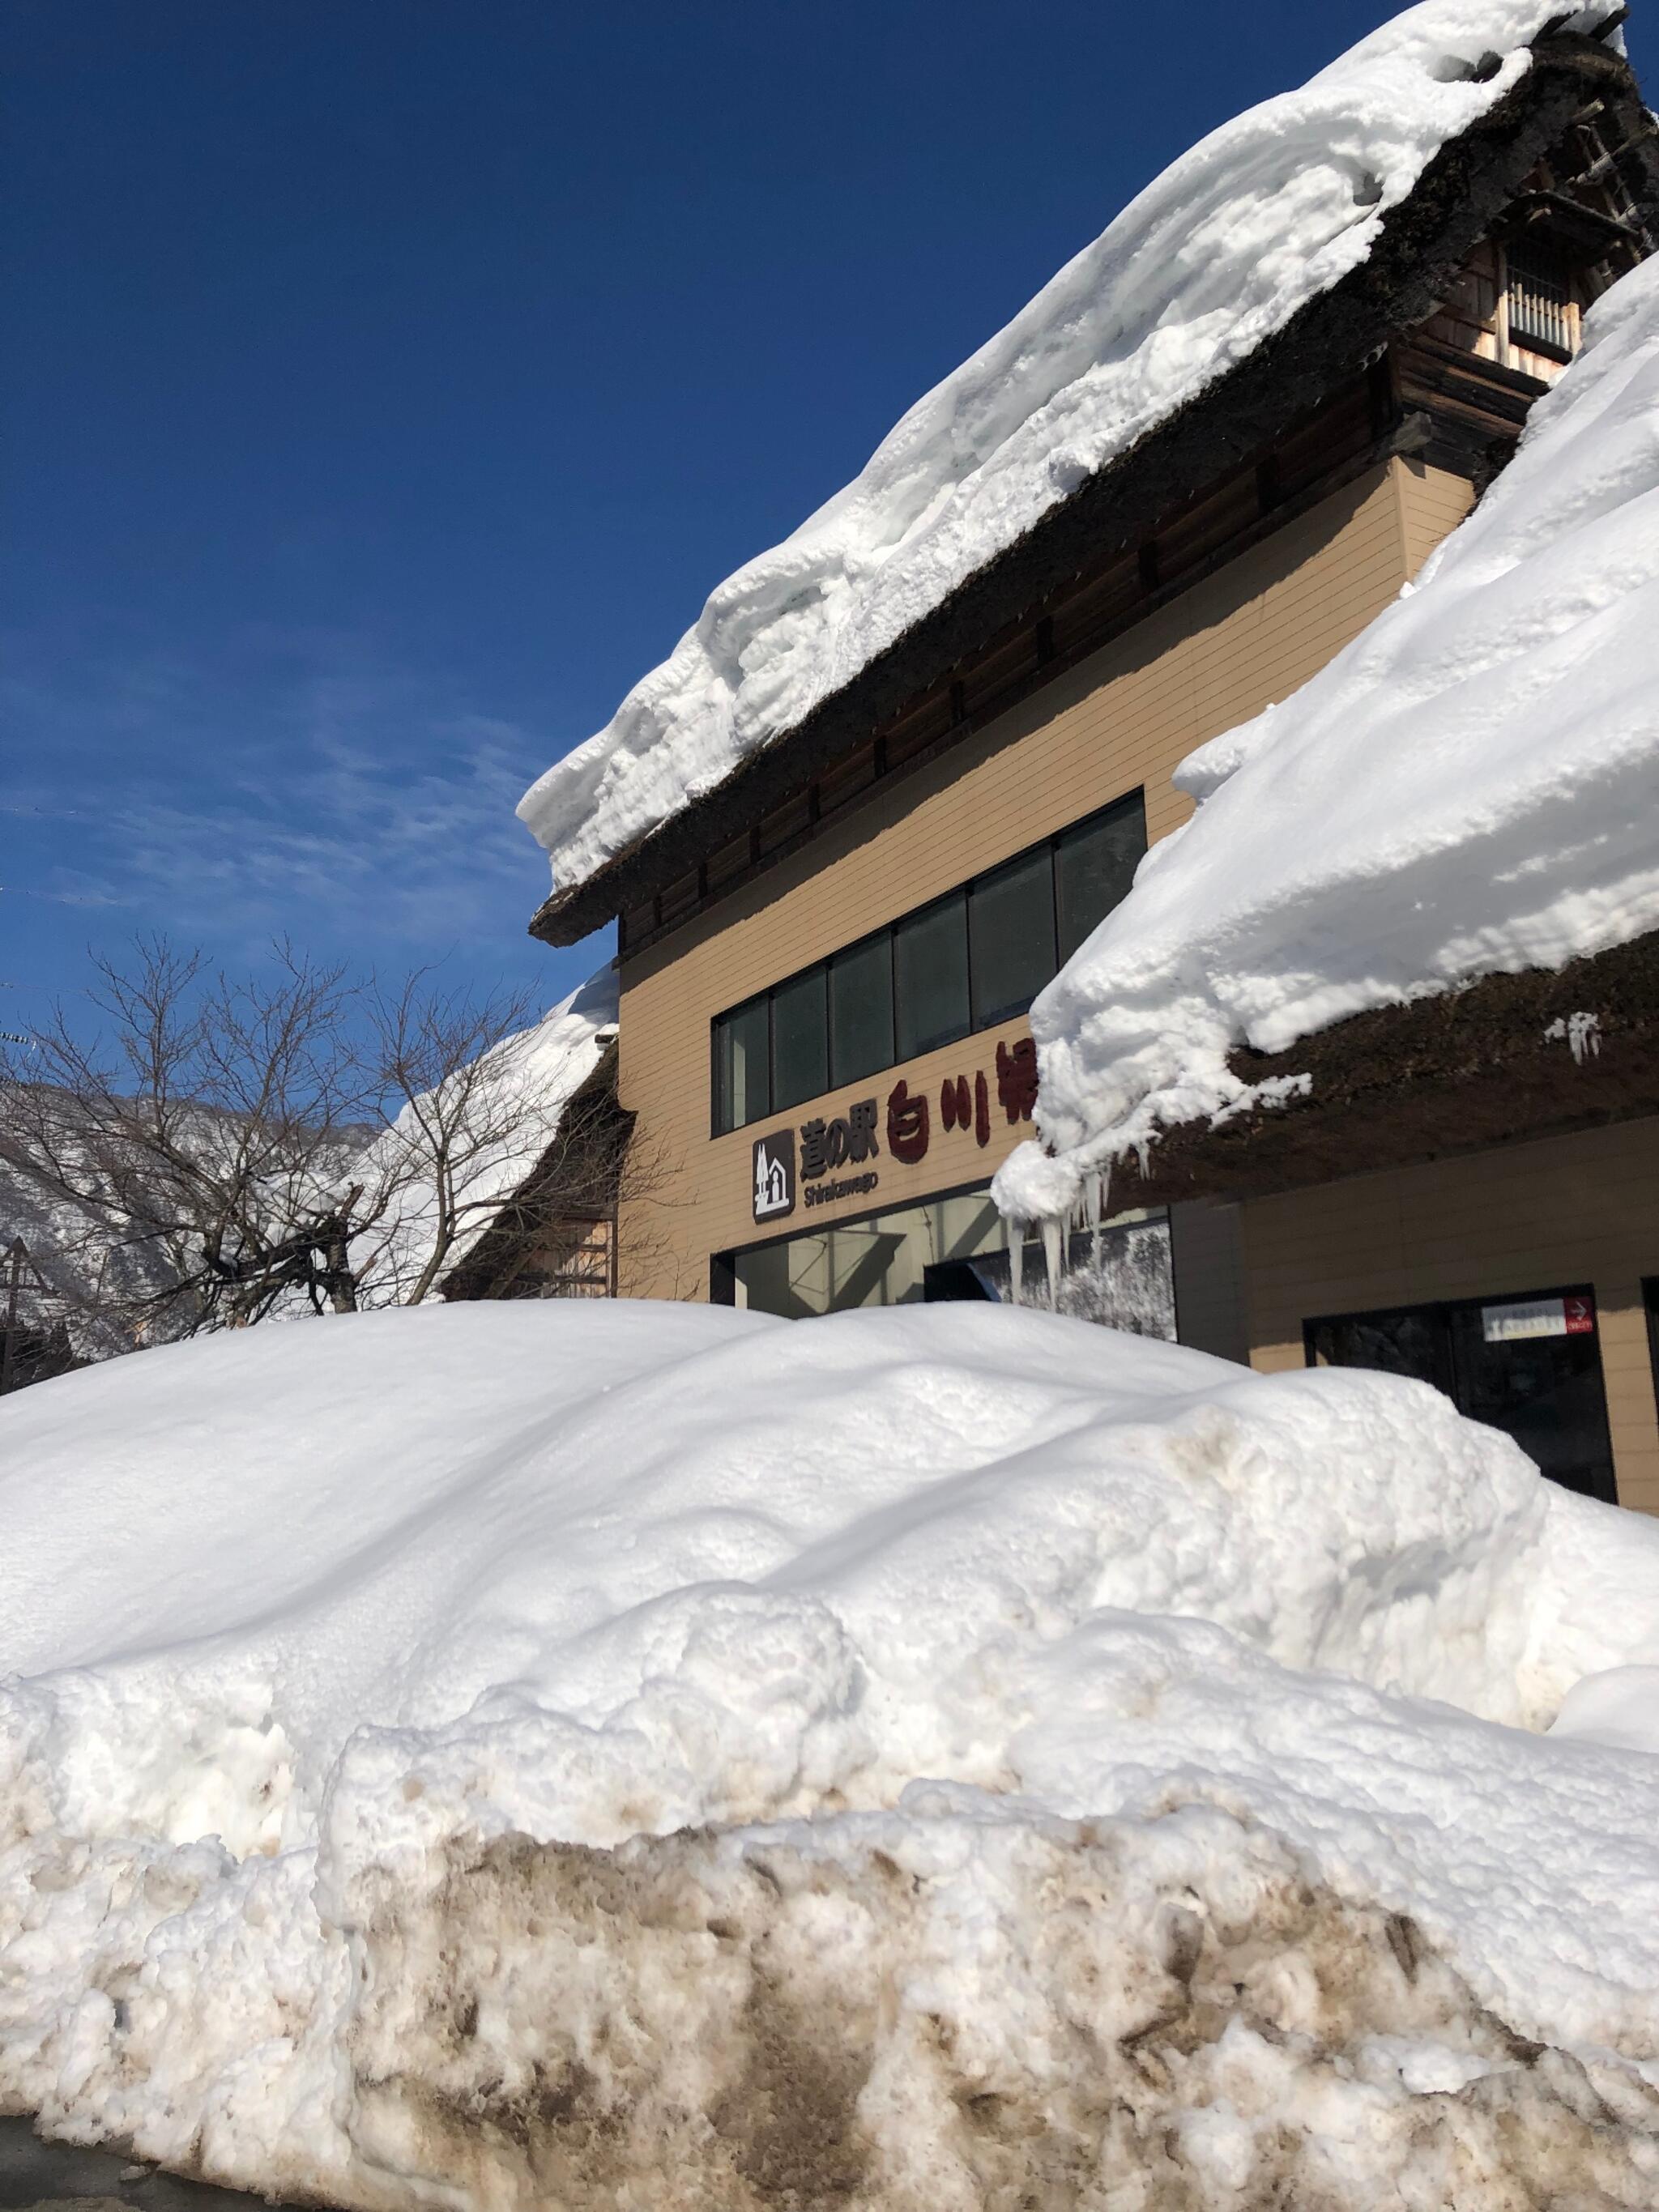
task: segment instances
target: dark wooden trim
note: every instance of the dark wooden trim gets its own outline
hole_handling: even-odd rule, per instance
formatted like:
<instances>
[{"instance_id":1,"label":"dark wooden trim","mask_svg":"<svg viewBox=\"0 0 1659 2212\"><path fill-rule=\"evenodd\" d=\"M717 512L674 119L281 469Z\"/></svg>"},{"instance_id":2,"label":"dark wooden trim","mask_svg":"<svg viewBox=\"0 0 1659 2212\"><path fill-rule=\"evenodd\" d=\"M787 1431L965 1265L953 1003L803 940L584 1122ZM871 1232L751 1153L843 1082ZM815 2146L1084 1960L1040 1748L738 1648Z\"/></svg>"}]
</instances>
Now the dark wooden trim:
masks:
<instances>
[{"instance_id":1,"label":"dark wooden trim","mask_svg":"<svg viewBox=\"0 0 1659 2212\"><path fill-rule=\"evenodd\" d=\"M1253 520L1168 580L1147 584L1159 571L1143 546L1135 560L1135 592L1128 603L1083 625L1062 647L1056 640L1056 623L1068 606L1087 599L1094 578L1056 601L1056 612L1042 616L1032 627L1033 649L1030 669L966 710L959 722L942 717L937 734L908 750L899 761L888 761L887 732L878 733L873 779L841 807L822 811L817 821L762 854L757 850L747 870L710 896L710 909L796 855L826 829L838 827L866 800L919 773L1203 580L1376 467L1393 453L1424 451L1430 442L1420 416L1397 425L1382 441L1350 449L1303 488ZM630 932L624 951L629 957L646 951L686 924L672 918L636 936ZM907 723L926 713L929 702L924 697L904 719ZM1037 632L1047 627L1048 658L1037 647ZM1255 464L1237 474L1253 476Z\"/></svg>"},{"instance_id":2,"label":"dark wooden trim","mask_svg":"<svg viewBox=\"0 0 1659 2212\"><path fill-rule=\"evenodd\" d=\"M1191 1122L1167 1131L1150 1149L1144 1176L1133 1160L1121 1162L1112 1176L1114 1206L1256 1198L1395 1168L1659 1114L1659 932L1608 951L1573 960L1562 969L1486 976L1460 990L1350 1018L1273 1055L1238 1049L1229 1059L1233 1073L1253 1085L1278 1077L1309 1076L1308 1095L1238 1115L1218 1128ZM1576 1060L1566 1036L1546 1035L1556 1023L1585 1012L1596 1017L1595 1046Z\"/></svg>"}]
</instances>

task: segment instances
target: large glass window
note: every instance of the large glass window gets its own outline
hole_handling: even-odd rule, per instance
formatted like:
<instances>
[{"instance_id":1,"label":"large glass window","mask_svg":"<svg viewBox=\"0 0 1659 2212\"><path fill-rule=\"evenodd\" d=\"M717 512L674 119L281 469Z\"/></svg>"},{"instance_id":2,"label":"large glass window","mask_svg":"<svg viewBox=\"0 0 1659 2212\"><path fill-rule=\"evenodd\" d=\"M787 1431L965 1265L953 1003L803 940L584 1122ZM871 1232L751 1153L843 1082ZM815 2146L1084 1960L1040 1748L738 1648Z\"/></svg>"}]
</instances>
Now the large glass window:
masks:
<instances>
[{"instance_id":1,"label":"large glass window","mask_svg":"<svg viewBox=\"0 0 1659 2212\"><path fill-rule=\"evenodd\" d=\"M884 930L835 957L828 964L832 1082L836 1087L854 1083L895 1063L891 932Z\"/></svg>"},{"instance_id":2,"label":"large glass window","mask_svg":"<svg viewBox=\"0 0 1659 2212\"><path fill-rule=\"evenodd\" d=\"M1058 928L1058 965L1063 965L1128 891L1146 843L1143 797L1139 793L1063 833L1054 843L1055 902Z\"/></svg>"},{"instance_id":3,"label":"large glass window","mask_svg":"<svg viewBox=\"0 0 1659 2212\"><path fill-rule=\"evenodd\" d=\"M714 1026L715 1134L726 1133L1019 1014L1127 891L1145 846L1145 809L1139 792L719 1018Z\"/></svg>"},{"instance_id":4,"label":"large glass window","mask_svg":"<svg viewBox=\"0 0 1659 2212\"><path fill-rule=\"evenodd\" d=\"M921 1302L927 1295L927 1275L937 1266L981 1254L1001 1254L1004 1233L1001 1218L982 1189L831 1227L736 1253L732 1259L737 1304L784 1317L803 1318L860 1307Z\"/></svg>"},{"instance_id":5,"label":"large glass window","mask_svg":"<svg viewBox=\"0 0 1659 2212\"><path fill-rule=\"evenodd\" d=\"M896 1056L902 1062L967 1034L970 1028L966 893L957 891L898 922L893 933Z\"/></svg>"},{"instance_id":6,"label":"large glass window","mask_svg":"<svg viewBox=\"0 0 1659 2212\"><path fill-rule=\"evenodd\" d=\"M819 965L780 986L772 993L773 1082L770 1110L781 1109L823 1093L830 1085L825 970Z\"/></svg>"},{"instance_id":7,"label":"large glass window","mask_svg":"<svg viewBox=\"0 0 1659 2212\"><path fill-rule=\"evenodd\" d=\"M1040 848L974 881L969 896L974 1024L981 1028L1022 1013L1056 971L1053 856L1049 847Z\"/></svg>"},{"instance_id":8,"label":"large glass window","mask_svg":"<svg viewBox=\"0 0 1659 2212\"><path fill-rule=\"evenodd\" d=\"M1012 1295L1005 1224L982 1188L825 1227L724 1255L732 1300L750 1309L795 1320L854 1308L948 1300L1005 1301ZM1056 1291L1059 1310L1076 1317L1167 1340L1175 1339L1174 1285L1167 1216L1137 1212L1071 1237L1067 1269ZM1024 1249L1024 1298L1047 1305L1048 1294L1041 1245L1033 1242Z\"/></svg>"},{"instance_id":9,"label":"large glass window","mask_svg":"<svg viewBox=\"0 0 1659 2212\"><path fill-rule=\"evenodd\" d=\"M1318 1319L1304 1325L1305 1354L1310 1365L1356 1366L1413 1376L1442 1389L1468 1418L1508 1432L1545 1474L1569 1488L1613 1502L1615 1495L1595 1303L1589 1285L1574 1290L1421 1306Z\"/></svg>"},{"instance_id":10,"label":"large glass window","mask_svg":"<svg viewBox=\"0 0 1659 2212\"><path fill-rule=\"evenodd\" d=\"M772 1111L770 1091L769 1002L764 994L722 1017L714 1024L715 1121L717 1129L735 1129Z\"/></svg>"}]
</instances>

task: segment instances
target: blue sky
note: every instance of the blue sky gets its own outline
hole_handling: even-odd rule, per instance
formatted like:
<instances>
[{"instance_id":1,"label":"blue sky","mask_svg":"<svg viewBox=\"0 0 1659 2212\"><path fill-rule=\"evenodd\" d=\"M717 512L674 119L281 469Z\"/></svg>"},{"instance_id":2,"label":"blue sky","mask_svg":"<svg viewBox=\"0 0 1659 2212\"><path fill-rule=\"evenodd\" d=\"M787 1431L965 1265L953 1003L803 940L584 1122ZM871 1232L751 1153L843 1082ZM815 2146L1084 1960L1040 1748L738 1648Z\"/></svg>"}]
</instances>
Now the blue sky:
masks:
<instances>
[{"instance_id":1,"label":"blue sky","mask_svg":"<svg viewBox=\"0 0 1659 2212\"><path fill-rule=\"evenodd\" d=\"M821 7L507 0L11 0L0 27L4 96L0 286L11 329L1 367L0 1027L17 1027L81 980L86 950L158 927L238 965L280 930L320 954L392 968L445 957L457 978L529 985L550 1001L609 948L550 954L523 934L548 878L512 810L527 781L601 723L733 566L786 532L850 475L904 407L995 329L1161 165L1227 114L1310 74L1385 13L1376 2L1158 8L896 0Z\"/></svg>"}]
</instances>

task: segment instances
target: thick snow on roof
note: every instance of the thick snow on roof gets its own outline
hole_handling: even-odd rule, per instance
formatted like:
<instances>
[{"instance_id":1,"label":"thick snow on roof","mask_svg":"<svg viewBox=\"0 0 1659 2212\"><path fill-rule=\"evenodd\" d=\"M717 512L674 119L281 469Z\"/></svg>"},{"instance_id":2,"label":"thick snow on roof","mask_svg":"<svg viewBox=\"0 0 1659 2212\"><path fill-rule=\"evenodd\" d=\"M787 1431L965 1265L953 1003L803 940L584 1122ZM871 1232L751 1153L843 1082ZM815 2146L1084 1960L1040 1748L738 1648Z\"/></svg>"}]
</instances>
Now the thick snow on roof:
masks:
<instances>
[{"instance_id":1,"label":"thick snow on roof","mask_svg":"<svg viewBox=\"0 0 1659 2212\"><path fill-rule=\"evenodd\" d=\"M460 1261L496 1218L498 1201L517 1190L553 1140L570 1099L596 1066L618 1019L619 986L614 963L606 963L529 1029L502 1040L479 1066L455 1079L465 1099L457 1114L437 1118L456 1125L460 1165L450 1173L455 1234L441 1262L440 1277ZM354 1180L393 1185L396 1196L359 1261L363 1274L360 1301L368 1308L404 1303L427 1268L439 1231L440 1215L431 1117L422 1101L405 1105L392 1125L350 1170Z\"/></svg>"},{"instance_id":2,"label":"thick snow on roof","mask_svg":"<svg viewBox=\"0 0 1659 2212\"><path fill-rule=\"evenodd\" d=\"M1029 1218L1065 1209L1085 1174L1167 1127L1248 1105L1255 1095L1227 1068L1238 1042L1275 1052L1351 1013L1451 989L1485 974L1559 966L1659 928L1659 261L1623 277L1588 314L1583 353L1534 410L1516 454L1470 518L1436 551L1418 581L1299 693L1190 757L1175 779L1200 801L1192 820L1147 854L1133 889L1032 1008L1042 1071L1038 1124L1056 1159L1027 1145L1004 1166L997 1194L1010 1212Z\"/></svg>"},{"instance_id":3,"label":"thick snow on roof","mask_svg":"<svg viewBox=\"0 0 1659 2212\"><path fill-rule=\"evenodd\" d=\"M559 1302L434 1308L233 1334L137 1356L0 1401L0 2109L300 2202L679 2208L854 2202L872 2212L1097 2206L1103 2166L1122 2203L1510 2206L1549 2181L1551 2201L1652 2207L1653 2061L1659 2058L1659 1528L1544 1485L1511 1443L1419 1383L1346 1370L1260 1376L1185 1349L992 1305L852 1313L799 1328L717 1308Z\"/></svg>"},{"instance_id":4,"label":"thick snow on roof","mask_svg":"<svg viewBox=\"0 0 1659 2212\"><path fill-rule=\"evenodd\" d=\"M575 885L721 781L747 756L799 722L1060 502L1364 259L1391 210L1408 196L1430 159L1508 92L1528 66L1528 45L1549 21L1563 25L1559 0L1425 0L1372 34L1300 88L1252 109L1206 137L1149 186L997 336L908 412L853 482L785 540L720 585L673 653L631 691L608 726L548 770L520 802L520 815L550 852L556 885ZM1589 30L1614 11L1600 0L1564 24Z\"/></svg>"}]
</instances>

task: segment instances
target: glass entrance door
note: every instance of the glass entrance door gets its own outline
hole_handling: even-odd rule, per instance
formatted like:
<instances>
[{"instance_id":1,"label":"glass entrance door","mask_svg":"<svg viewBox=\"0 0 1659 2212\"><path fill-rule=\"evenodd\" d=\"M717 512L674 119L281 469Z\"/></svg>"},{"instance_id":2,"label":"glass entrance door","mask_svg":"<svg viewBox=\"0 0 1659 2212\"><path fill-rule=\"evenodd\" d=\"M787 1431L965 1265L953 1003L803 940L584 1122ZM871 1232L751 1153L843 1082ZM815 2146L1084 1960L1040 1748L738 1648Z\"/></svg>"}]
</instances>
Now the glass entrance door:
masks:
<instances>
[{"instance_id":1,"label":"glass entrance door","mask_svg":"<svg viewBox=\"0 0 1659 2212\"><path fill-rule=\"evenodd\" d=\"M1415 1376L1443 1390L1467 1417L1506 1431L1550 1479L1582 1493L1613 1502L1615 1492L1594 1294L1589 1286L1498 1299L1444 1303L1317 1319L1304 1325L1308 1364L1361 1367Z\"/></svg>"}]
</instances>

